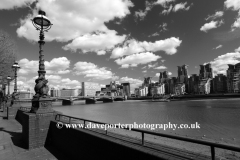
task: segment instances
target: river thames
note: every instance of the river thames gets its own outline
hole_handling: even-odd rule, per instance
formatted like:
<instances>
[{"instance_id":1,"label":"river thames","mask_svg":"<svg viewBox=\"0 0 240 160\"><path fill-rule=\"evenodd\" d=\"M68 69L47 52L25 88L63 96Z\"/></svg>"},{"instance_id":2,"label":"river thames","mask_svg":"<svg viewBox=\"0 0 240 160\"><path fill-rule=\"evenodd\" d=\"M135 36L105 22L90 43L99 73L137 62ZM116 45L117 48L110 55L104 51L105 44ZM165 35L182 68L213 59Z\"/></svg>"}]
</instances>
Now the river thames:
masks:
<instances>
[{"instance_id":1,"label":"river thames","mask_svg":"<svg viewBox=\"0 0 240 160\"><path fill-rule=\"evenodd\" d=\"M158 132L178 135L201 139L210 140L216 142L231 144L240 146L240 99L219 99L217 100L205 100L183 101L162 102L158 102L128 101L109 103L85 104L85 101L80 101L71 106L54 105L53 109L61 112L66 115L109 123L133 124L134 122L138 124L168 124L169 122L172 124L195 124L196 122L200 125L200 129L175 129L177 130L169 129L164 130L162 129L157 129L153 131Z\"/></svg>"}]
</instances>

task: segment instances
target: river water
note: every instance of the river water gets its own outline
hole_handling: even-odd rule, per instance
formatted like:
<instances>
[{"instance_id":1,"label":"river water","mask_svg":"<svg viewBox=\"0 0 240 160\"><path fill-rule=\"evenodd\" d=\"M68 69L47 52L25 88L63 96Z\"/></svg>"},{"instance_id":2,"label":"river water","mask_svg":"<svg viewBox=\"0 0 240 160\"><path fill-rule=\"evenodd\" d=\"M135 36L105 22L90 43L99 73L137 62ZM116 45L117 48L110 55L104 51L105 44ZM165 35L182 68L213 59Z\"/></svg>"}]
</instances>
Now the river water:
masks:
<instances>
[{"instance_id":1,"label":"river water","mask_svg":"<svg viewBox=\"0 0 240 160\"><path fill-rule=\"evenodd\" d=\"M157 129L153 131L157 132L185 136L200 139L204 139L219 142L237 145L240 146L240 99L220 99L216 100L205 100L183 101L161 102L126 101L122 102L89 104L87 106L84 101L75 102L75 105L69 106L54 105L53 109L61 112L66 115L109 123L133 124L134 122L138 124L179 124L196 124L196 122L201 125L199 129L175 129L177 130L169 129L164 130L162 129Z\"/></svg>"}]
</instances>

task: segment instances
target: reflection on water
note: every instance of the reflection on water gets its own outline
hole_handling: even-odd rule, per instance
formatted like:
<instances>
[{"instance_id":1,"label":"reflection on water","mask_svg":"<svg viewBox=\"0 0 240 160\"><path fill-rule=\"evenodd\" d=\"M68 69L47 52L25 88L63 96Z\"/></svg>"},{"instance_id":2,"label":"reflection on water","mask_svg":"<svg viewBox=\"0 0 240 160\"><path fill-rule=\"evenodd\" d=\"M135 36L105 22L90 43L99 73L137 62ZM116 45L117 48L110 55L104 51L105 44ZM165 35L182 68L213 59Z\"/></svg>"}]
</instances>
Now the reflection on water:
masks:
<instances>
[{"instance_id":1,"label":"reflection on water","mask_svg":"<svg viewBox=\"0 0 240 160\"><path fill-rule=\"evenodd\" d=\"M174 134L202 139L203 139L240 145L240 99L230 99L228 100L210 100L188 101L179 101L164 103L166 102L153 102L131 101L108 103L101 103L85 105L84 101L81 101L72 106L53 106L54 109L63 113L64 114L72 116L109 123L115 123L130 124L135 122L138 124L162 124L166 123L183 124L195 124L197 121L200 125L200 129L178 129L174 130L170 129L165 130L161 129L154 130L163 133Z\"/></svg>"}]
</instances>

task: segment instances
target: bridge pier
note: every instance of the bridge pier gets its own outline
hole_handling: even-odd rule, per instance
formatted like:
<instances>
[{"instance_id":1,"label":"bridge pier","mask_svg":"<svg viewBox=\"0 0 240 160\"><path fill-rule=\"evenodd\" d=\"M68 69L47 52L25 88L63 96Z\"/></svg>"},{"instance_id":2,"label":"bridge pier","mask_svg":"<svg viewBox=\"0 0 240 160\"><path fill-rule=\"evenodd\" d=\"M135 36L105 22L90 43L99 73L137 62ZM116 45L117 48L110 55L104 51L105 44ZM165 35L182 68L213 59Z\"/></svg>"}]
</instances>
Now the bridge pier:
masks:
<instances>
[{"instance_id":1,"label":"bridge pier","mask_svg":"<svg viewBox=\"0 0 240 160\"><path fill-rule=\"evenodd\" d=\"M95 104L97 100L94 98L92 99L87 99L85 100L85 104Z\"/></svg>"},{"instance_id":2,"label":"bridge pier","mask_svg":"<svg viewBox=\"0 0 240 160\"><path fill-rule=\"evenodd\" d=\"M114 101L124 101L124 98L123 98L117 97L119 98L115 98Z\"/></svg>"},{"instance_id":3,"label":"bridge pier","mask_svg":"<svg viewBox=\"0 0 240 160\"><path fill-rule=\"evenodd\" d=\"M70 100L62 100L62 105L73 105L74 103L74 101Z\"/></svg>"},{"instance_id":4,"label":"bridge pier","mask_svg":"<svg viewBox=\"0 0 240 160\"><path fill-rule=\"evenodd\" d=\"M103 99L103 103L105 103L114 102L114 101L113 97L109 98L105 98Z\"/></svg>"}]
</instances>

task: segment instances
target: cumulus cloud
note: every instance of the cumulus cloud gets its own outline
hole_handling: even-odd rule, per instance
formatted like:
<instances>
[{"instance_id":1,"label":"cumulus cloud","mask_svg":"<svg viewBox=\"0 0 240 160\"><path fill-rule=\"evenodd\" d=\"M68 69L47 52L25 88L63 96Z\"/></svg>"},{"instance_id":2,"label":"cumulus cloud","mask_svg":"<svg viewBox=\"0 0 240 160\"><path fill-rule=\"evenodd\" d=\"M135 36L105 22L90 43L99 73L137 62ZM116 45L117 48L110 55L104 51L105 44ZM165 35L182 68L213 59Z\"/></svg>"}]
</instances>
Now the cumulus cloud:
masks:
<instances>
[{"instance_id":1,"label":"cumulus cloud","mask_svg":"<svg viewBox=\"0 0 240 160\"><path fill-rule=\"evenodd\" d=\"M168 30L167 27L167 23L163 23L161 26L160 24L158 28L160 28L160 31L158 32L156 32L148 36L149 37L153 37L161 35L158 33L163 32L164 32Z\"/></svg>"},{"instance_id":2,"label":"cumulus cloud","mask_svg":"<svg viewBox=\"0 0 240 160\"><path fill-rule=\"evenodd\" d=\"M74 39L71 43L63 47L64 50L71 50L75 52L76 52L77 49L81 49L83 53L90 52L90 51L95 52L99 55L104 55L106 52L103 50L108 50L113 48L116 44L121 43L124 41L126 36L125 35L121 36L116 35L116 31L112 31L112 30L105 33L89 34L83 35L85 36L79 36L79 37Z\"/></svg>"},{"instance_id":3,"label":"cumulus cloud","mask_svg":"<svg viewBox=\"0 0 240 160\"><path fill-rule=\"evenodd\" d=\"M146 7L144 11L142 10L136 11L135 13L135 17L141 19L139 20L143 20L147 14L151 9L153 7L152 3L151 3L147 1L145 3Z\"/></svg>"},{"instance_id":4,"label":"cumulus cloud","mask_svg":"<svg viewBox=\"0 0 240 160\"><path fill-rule=\"evenodd\" d=\"M175 0L156 0L158 1L154 2L154 4L157 4L162 6L165 7L171 2L175 2Z\"/></svg>"},{"instance_id":5,"label":"cumulus cloud","mask_svg":"<svg viewBox=\"0 0 240 160\"><path fill-rule=\"evenodd\" d=\"M183 3L176 4L175 6L171 3L176 1L174 0L158 0L155 2L150 2L146 1L146 6L145 10L140 10L135 12L135 17L141 19L139 20L143 20L146 16L149 11L151 11L151 9L155 6L159 5L163 7L165 9L162 12L162 14L169 14L171 11L176 12L180 10L189 10L190 8L190 6L187 6L187 2Z\"/></svg>"},{"instance_id":6,"label":"cumulus cloud","mask_svg":"<svg viewBox=\"0 0 240 160\"><path fill-rule=\"evenodd\" d=\"M190 8L190 6L186 7L187 3L187 2L183 3L180 3L175 5L173 9L174 12L176 12L180 10L189 10Z\"/></svg>"},{"instance_id":7,"label":"cumulus cloud","mask_svg":"<svg viewBox=\"0 0 240 160\"><path fill-rule=\"evenodd\" d=\"M158 64L158 62L157 62L153 64L148 64L148 68L153 68L157 66Z\"/></svg>"},{"instance_id":8,"label":"cumulus cloud","mask_svg":"<svg viewBox=\"0 0 240 160\"><path fill-rule=\"evenodd\" d=\"M65 74L70 72L69 68L70 64L70 61L65 57L61 57L57 58L53 58L50 62L46 61L45 62L45 68L47 73L50 74ZM37 73L39 64L39 61L31 60L29 60L25 58L19 61L19 66L21 67L19 71L20 76L21 75L25 75L33 73Z\"/></svg>"},{"instance_id":9,"label":"cumulus cloud","mask_svg":"<svg viewBox=\"0 0 240 160\"><path fill-rule=\"evenodd\" d=\"M0 9L5 9L9 10L7 9L12 9L16 8L25 7L34 2L36 0L1 0L0 3Z\"/></svg>"},{"instance_id":10,"label":"cumulus cloud","mask_svg":"<svg viewBox=\"0 0 240 160\"><path fill-rule=\"evenodd\" d=\"M66 85L70 85L79 86L80 84L80 82L76 80L70 80L69 78L65 78L60 81Z\"/></svg>"},{"instance_id":11,"label":"cumulus cloud","mask_svg":"<svg viewBox=\"0 0 240 160\"><path fill-rule=\"evenodd\" d=\"M59 75L49 75L47 74L45 78L48 80L48 84L49 88L61 89L64 88L70 88L74 89L77 88L81 88L81 83L77 80L72 80L68 78L63 78ZM35 93L34 89L35 83L35 79L39 78L37 77L39 76L35 76L29 79L29 78L23 76L19 76L18 79L18 86L19 90L25 90L25 91L29 89L33 93Z\"/></svg>"},{"instance_id":12,"label":"cumulus cloud","mask_svg":"<svg viewBox=\"0 0 240 160\"><path fill-rule=\"evenodd\" d=\"M122 65L122 68L128 68L129 66L134 67L138 65L139 64L146 64L150 62L155 61L160 58L161 58L161 57L150 52L144 52L142 53L138 53L127 56L126 57L115 60L115 61L118 65Z\"/></svg>"},{"instance_id":13,"label":"cumulus cloud","mask_svg":"<svg viewBox=\"0 0 240 160\"><path fill-rule=\"evenodd\" d=\"M226 76L226 71L228 68L228 64L235 64L240 62L240 56L239 52L234 52L236 53L227 53L223 55L219 56L209 63L213 64L212 65L213 70L215 75L218 74L225 74Z\"/></svg>"},{"instance_id":14,"label":"cumulus cloud","mask_svg":"<svg viewBox=\"0 0 240 160\"><path fill-rule=\"evenodd\" d=\"M143 81L141 80L128 77L123 77L118 80L123 83L124 82L129 82L130 83L130 87L132 91L136 88L137 88L142 85Z\"/></svg>"},{"instance_id":15,"label":"cumulus cloud","mask_svg":"<svg viewBox=\"0 0 240 160\"><path fill-rule=\"evenodd\" d=\"M39 64L39 61L32 61L34 60L29 61L29 60L25 58L23 59L22 59L18 62L20 67L21 67L19 71L19 74L22 75L26 75L30 73L37 73Z\"/></svg>"},{"instance_id":16,"label":"cumulus cloud","mask_svg":"<svg viewBox=\"0 0 240 160\"><path fill-rule=\"evenodd\" d=\"M212 49L217 49L222 48L222 45L219 45L216 47Z\"/></svg>"},{"instance_id":17,"label":"cumulus cloud","mask_svg":"<svg viewBox=\"0 0 240 160\"><path fill-rule=\"evenodd\" d=\"M155 76L155 77L159 77L160 75L160 73L156 73Z\"/></svg>"},{"instance_id":18,"label":"cumulus cloud","mask_svg":"<svg viewBox=\"0 0 240 160\"><path fill-rule=\"evenodd\" d=\"M155 69L159 69L159 70L163 69L167 69L167 67L165 66L159 66L154 68Z\"/></svg>"},{"instance_id":19,"label":"cumulus cloud","mask_svg":"<svg viewBox=\"0 0 240 160\"><path fill-rule=\"evenodd\" d=\"M134 39L129 40L124 43L123 47L118 47L114 49L113 48L112 54L110 58L117 58L122 57L126 55L130 55L141 52L146 52L151 51L149 52L163 51L167 54L171 55L176 53L177 51L177 49L176 48L180 46L180 45L182 41L178 39L180 38L171 37L164 40L160 40L153 42L145 42L147 41L140 42Z\"/></svg>"},{"instance_id":20,"label":"cumulus cloud","mask_svg":"<svg viewBox=\"0 0 240 160\"><path fill-rule=\"evenodd\" d=\"M167 23L164 23L158 27L161 28L160 32L167 31Z\"/></svg>"},{"instance_id":21,"label":"cumulus cloud","mask_svg":"<svg viewBox=\"0 0 240 160\"><path fill-rule=\"evenodd\" d=\"M162 14L166 15L170 13L172 11L173 7L173 5L170 5L170 6L162 11Z\"/></svg>"},{"instance_id":22,"label":"cumulus cloud","mask_svg":"<svg viewBox=\"0 0 240 160\"><path fill-rule=\"evenodd\" d=\"M74 74L79 75L84 75L84 77L96 79L100 80L113 79L117 79L118 77L113 73L105 67L99 67L96 65L90 62L81 62L81 61L74 64L74 69L73 67Z\"/></svg>"},{"instance_id":23,"label":"cumulus cloud","mask_svg":"<svg viewBox=\"0 0 240 160\"><path fill-rule=\"evenodd\" d=\"M144 73L145 73L148 71L146 70L141 71Z\"/></svg>"},{"instance_id":24,"label":"cumulus cloud","mask_svg":"<svg viewBox=\"0 0 240 160\"><path fill-rule=\"evenodd\" d=\"M46 0L40 0L36 2L36 8L33 9L31 13L24 18L20 20L21 26L17 29L17 33L19 37L24 37L30 41L34 41L38 40L38 33L32 25L31 19L37 15L38 7L47 12L47 17L48 17L53 24L52 29L46 35L46 41L52 41L54 40L62 42L69 42L63 49L69 49L74 50L79 49L83 49L84 52L91 51L95 51L104 50L112 47L117 44L122 42L126 35L119 36L116 31L109 30L104 23L117 18L123 19L127 14L130 14L129 7L133 6L132 2L128 0L123 1L121 0L98 0L84 1ZM113 41L111 42L109 41L109 37ZM84 42L83 44L79 42Z\"/></svg>"},{"instance_id":25,"label":"cumulus cloud","mask_svg":"<svg viewBox=\"0 0 240 160\"><path fill-rule=\"evenodd\" d=\"M45 78L49 81L49 84L54 83L55 83L59 84L61 81L62 77L58 75L49 75L47 74ZM34 79L36 78L38 77L34 77Z\"/></svg>"},{"instance_id":26,"label":"cumulus cloud","mask_svg":"<svg viewBox=\"0 0 240 160\"><path fill-rule=\"evenodd\" d=\"M209 30L216 28L221 26L224 22L222 20L220 21L212 21L208 23L205 23L200 29L201 31L206 32Z\"/></svg>"},{"instance_id":27,"label":"cumulus cloud","mask_svg":"<svg viewBox=\"0 0 240 160\"><path fill-rule=\"evenodd\" d=\"M172 72L168 72L168 75L172 75Z\"/></svg>"},{"instance_id":28,"label":"cumulus cloud","mask_svg":"<svg viewBox=\"0 0 240 160\"><path fill-rule=\"evenodd\" d=\"M209 20L214 20L215 19L223 16L224 14L224 12L222 11L216 11L216 13L212 15L210 15L205 19L207 20L211 19Z\"/></svg>"},{"instance_id":29,"label":"cumulus cloud","mask_svg":"<svg viewBox=\"0 0 240 160\"><path fill-rule=\"evenodd\" d=\"M224 3L227 8L232 8L234 10L239 10L240 8L240 1L238 0L226 0Z\"/></svg>"},{"instance_id":30,"label":"cumulus cloud","mask_svg":"<svg viewBox=\"0 0 240 160\"><path fill-rule=\"evenodd\" d=\"M232 31L235 30L235 29L240 27L240 1L238 0L226 0L224 3L225 7L229 9L231 9L235 11L238 11L238 16L235 21L232 25L231 28L232 26Z\"/></svg>"},{"instance_id":31,"label":"cumulus cloud","mask_svg":"<svg viewBox=\"0 0 240 160\"><path fill-rule=\"evenodd\" d=\"M163 0L161 0L161 3L159 3L163 6L164 10L163 9L162 14L166 14L165 15L170 13L171 11L176 12L180 10L185 10L185 11L189 10L192 4L188 6L187 7L187 2L183 3L179 3L174 5L169 3L169 2L173 2L171 1L165 1L165 4Z\"/></svg>"},{"instance_id":32,"label":"cumulus cloud","mask_svg":"<svg viewBox=\"0 0 240 160\"><path fill-rule=\"evenodd\" d=\"M157 32L156 32L152 34L147 37L153 37L161 35Z\"/></svg>"},{"instance_id":33,"label":"cumulus cloud","mask_svg":"<svg viewBox=\"0 0 240 160\"><path fill-rule=\"evenodd\" d=\"M240 48L239 46L236 50L235 48L235 52L240 52Z\"/></svg>"},{"instance_id":34,"label":"cumulus cloud","mask_svg":"<svg viewBox=\"0 0 240 160\"><path fill-rule=\"evenodd\" d=\"M105 52L107 51L101 50L97 52L97 55L105 55L107 53Z\"/></svg>"}]
</instances>

